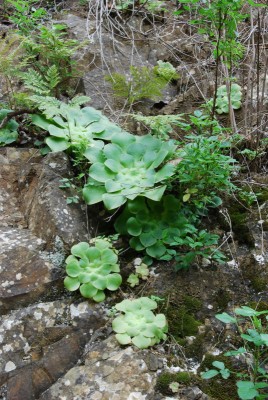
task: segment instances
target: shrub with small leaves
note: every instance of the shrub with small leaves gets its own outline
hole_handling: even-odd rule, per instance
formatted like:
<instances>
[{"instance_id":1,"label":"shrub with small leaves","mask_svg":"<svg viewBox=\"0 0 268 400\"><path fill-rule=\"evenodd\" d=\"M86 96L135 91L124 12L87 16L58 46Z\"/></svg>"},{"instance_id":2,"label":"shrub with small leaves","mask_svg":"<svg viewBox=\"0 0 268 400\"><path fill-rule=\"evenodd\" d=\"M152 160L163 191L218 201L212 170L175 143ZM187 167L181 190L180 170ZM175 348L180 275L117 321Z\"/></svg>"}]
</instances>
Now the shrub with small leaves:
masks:
<instances>
[{"instance_id":1,"label":"shrub with small leaves","mask_svg":"<svg viewBox=\"0 0 268 400\"><path fill-rule=\"evenodd\" d=\"M79 289L82 296L92 299L97 302L102 302L105 298L104 290L107 289L113 291L118 289L122 282L122 276L119 274L120 270L118 263L117 251L112 248L111 244L108 240L100 239L95 239L95 244L90 246L87 242L82 242L72 247L71 252L72 254L66 260L66 271L68 276L65 278L64 283L65 287L70 291L74 291Z\"/></svg>"},{"instance_id":2,"label":"shrub with small leaves","mask_svg":"<svg viewBox=\"0 0 268 400\"><path fill-rule=\"evenodd\" d=\"M217 319L226 324L233 324L237 326L238 333L243 341L243 346L225 353L224 356L236 358L236 363L240 358L241 364L241 373L238 367L233 371L226 367L224 362L219 361L215 361L211 364L214 368L201 373L202 379L210 379L219 375L224 379L228 379L231 375L239 379L236 382L238 398L242 400L260 399L267 399L268 379L267 369L265 367L267 359L268 336L266 322L268 318L268 310L258 311L247 306L241 306L243 307L234 309L235 316L225 313L215 315ZM248 364L246 369L244 363Z\"/></svg>"},{"instance_id":3,"label":"shrub with small leaves","mask_svg":"<svg viewBox=\"0 0 268 400\"><path fill-rule=\"evenodd\" d=\"M147 348L159 343L161 340L165 340L167 331L168 331L167 322L164 314L158 314L156 315L151 311L157 308L157 303L149 298L147 296L132 300L124 300L120 303L116 304L115 307L117 310L122 312L122 314L114 319L112 323L113 330L116 332L116 338L121 345L131 344L131 343L141 349Z\"/></svg>"}]
</instances>

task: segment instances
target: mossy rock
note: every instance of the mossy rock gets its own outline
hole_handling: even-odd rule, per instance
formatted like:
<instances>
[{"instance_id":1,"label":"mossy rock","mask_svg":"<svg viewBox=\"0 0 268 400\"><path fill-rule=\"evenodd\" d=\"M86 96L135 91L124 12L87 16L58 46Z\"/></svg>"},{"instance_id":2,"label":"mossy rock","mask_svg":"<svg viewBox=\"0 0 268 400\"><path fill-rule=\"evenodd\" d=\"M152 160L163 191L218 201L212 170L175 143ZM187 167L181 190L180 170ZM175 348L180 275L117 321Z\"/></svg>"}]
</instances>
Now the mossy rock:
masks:
<instances>
[{"instance_id":1,"label":"mossy rock","mask_svg":"<svg viewBox=\"0 0 268 400\"><path fill-rule=\"evenodd\" d=\"M201 310L202 306L202 302L197 298L192 296L186 295L183 298L183 304L188 311L191 312L196 312L200 310Z\"/></svg>"},{"instance_id":2,"label":"mossy rock","mask_svg":"<svg viewBox=\"0 0 268 400\"><path fill-rule=\"evenodd\" d=\"M201 322L195 319L195 317L188 311L186 307L183 306L178 308L173 307L169 307L166 315L168 320L169 326L169 333L176 338L183 338L186 336L195 336L198 332L198 328L201 324Z\"/></svg>"},{"instance_id":3,"label":"mossy rock","mask_svg":"<svg viewBox=\"0 0 268 400\"><path fill-rule=\"evenodd\" d=\"M173 335L176 340L180 340L187 336L195 336L198 332L198 328L202 323L195 318L195 313L201 310L202 306L202 302L195 297L188 295L184 295L182 301L178 304L169 304L169 306L166 315L168 320L169 326L169 332Z\"/></svg>"},{"instance_id":4,"label":"mossy rock","mask_svg":"<svg viewBox=\"0 0 268 400\"><path fill-rule=\"evenodd\" d=\"M225 310L228 306L229 301L233 300L231 294L227 291L223 289L219 289L215 295L214 297L214 301L216 302L218 306L218 310L221 311Z\"/></svg>"},{"instance_id":5,"label":"mossy rock","mask_svg":"<svg viewBox=\"0 0 268 400\"><path fill-rule=\"evenodd\" d=\"M206 394L216 400L240 400L237 394L236 379L234 376L232 376L225 380L225 379L220 378L218 374L216 377L208 380L202 379L199 385L200 389ZM225 366L230 369L234 369L230 358L220 355L215 356L210 354L206 354L205 358L201 364L198 370L199 374L207 369L212 369L212 362L217 361L224 362Z\"/></svg>"},{"instance_id":6,"label":"mossy rock","mask_svg":"<svg viewBox=\"0 0 268 400\"><path fill-rule=\"evenodd\" d=\"M156 390L160 392L165 395L173 395L172 390L168 387L171 383L175 382L184 386L185 386L196 383L196 376L187 372L169 373L171 372L163 372L158 376L156 384Z\"/></svg>"},{"instance_id":7,"label":"mossy rock","mask_svg":"<svg viewBox=\"0 0 268 400\"><path fill-rule=\"evenodd\" d=\"M250 247L254 247L255 243L254 238L247 224L250 214L247 208L237 202L228 206L228 211L231 221L233 231L235 235L235 239L237 240L239 244L245 244ZM228 222L224 216L220 214L218 215L221 227L227 231L231 230Z\"/></svg>"},{"instance_id":8,"label":"mossy rock","mask_svg":"<svg viewBox=\"0 0 268 400\"><path fill-rule=\"evenodd\" d=\"M205 345L204 347L205 338L205 334L199 334L195 339L192 344L188 345L186 345L184 349L186 357L189 358L193 358L199 361L199 363L202 359L204 354Z\"/></svg>"}]
</instances>

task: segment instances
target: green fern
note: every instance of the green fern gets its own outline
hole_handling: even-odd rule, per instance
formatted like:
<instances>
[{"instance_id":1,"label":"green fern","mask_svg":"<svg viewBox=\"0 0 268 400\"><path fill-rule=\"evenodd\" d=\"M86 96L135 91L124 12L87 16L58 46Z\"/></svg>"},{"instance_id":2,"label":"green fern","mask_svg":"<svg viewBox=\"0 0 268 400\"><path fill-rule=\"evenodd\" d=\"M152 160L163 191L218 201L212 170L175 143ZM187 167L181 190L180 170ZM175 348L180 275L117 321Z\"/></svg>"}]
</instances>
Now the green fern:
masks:
<instances>
[{"instance_id":1,"label":"green fern","mask_svg":"<svg viewBox=\"0 0 268 400\"><path fill-rule=\"evenodd\" d=\"M111 74L111 76L107 76L106 79L111 85L115 95L117 97L125 98L130 105L142 99L149 98L153 100L156 100L161 97L162 91L168 83L167 80L157 74L153 68L145 67L138 67L130 66L130 77L128 78L122 74L116 73Z\"/></svg>"},{"instance_id":2,"label":"green fern","mask_svg":"<svg viewBox=\"0 0 268 400\"><path fill-rule=\"evenodd\" d=\"M29 70L21 75L23 81L26 88L36 94L43 95L48 95L53 94L57 86L61 80L56 66L52 64L52 66L48 68L45 74L43 75L37 71L32 68L28 69Z\"/></svg>"},{"instance_id":3,"label":"green fern","mask_svg":"<svg viewBox=\"0 0 268 400\"><path fill-rule=\"evenodd\" d=\"M10 34L8 39L0 39L0 74L4 76L5 78L9 79L18 77L20 71L27 67L32 58L30 55L25 55L25 52L23 50L23 39L21 36L14 34Z\"/></svg>"},{"instance_id":4,"label":"green fern","mask_svg":"<svg viewBox=\"0 0 268 400\"><path fill-rule=\"evenodd\" d=\"M54 97L46 96L32 95L34 96L30 96L30 99L45 116L48 120L60 114L64 117L70 114L70 109L80 110L80 106L90 100L90 98L86 96L76 96L67 104L62 102L58 100Z\"/></svg>"}]
</instances>

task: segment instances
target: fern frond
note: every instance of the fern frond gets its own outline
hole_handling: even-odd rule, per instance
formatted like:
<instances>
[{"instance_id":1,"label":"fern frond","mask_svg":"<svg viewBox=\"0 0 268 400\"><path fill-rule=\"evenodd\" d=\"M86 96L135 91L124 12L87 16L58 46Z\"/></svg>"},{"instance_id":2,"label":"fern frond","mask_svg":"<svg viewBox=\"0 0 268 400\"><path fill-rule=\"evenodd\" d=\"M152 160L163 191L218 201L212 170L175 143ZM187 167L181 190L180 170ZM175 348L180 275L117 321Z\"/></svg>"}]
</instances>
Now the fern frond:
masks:
<instances>
[{"instance_id":1,"label":"fern frond","mask_svg":"<svg viewBox=\"0 0 268 400\"><path fill-rule=\"evenodd\" d=\"M18 76L18 71L22 70L26 66L27 66L31 58L31 57L26 55L22 48L23 43L24 39L21 36L13 34L14 35L9 35L8 39L4 39L0 40L0 74L3 74L5 76L10 76L14 77Z\"/></svg>"},{"instance_id":2,"label":"fern frond","mask_svg":"<svg viewBox=\"0 0 268 400\"><path fill-rule=\"evenodd\" d=\"M34 102L34 103L43 114L49 119L54 117L54 116L59 114L59 112L61 105L61 101L60 101L53 97L48 96L44 96L34 95L29 97L30 100Z\"/></svg>"},{"instance_id":3,"label":"fern frond","mask_svg":"<svg viewBox=\"0 0 268 400\"><path fill-rule=\"evenodd\" d=\"M49 68L48 68L47 72L44 78L45 78L47 87L51 88L49 89L51 90L55 88L59 83L61 80L60 75L58 69L55 65L53 65Z\"/></svg>"},{"instance_id":4,"label":"fern frond","mask_svg":"<svg viewBox=\"0 0 268 400\"><path fill-rule=\"evenodd\" d=\"M75 96L71 101L70 99L69 105L72 107L79 107L85 103L89 102L91 99L90 97L81 95L79 95Z\"/></svg>"},{"instance_id":5,"label":"fern frond","mask_svg":"<svg viewBox=\"0 0 268 400\"><path fill-rule=\"evenodd\" d=\"M21 77L23 81L26 88L37 94L44 95L46 95L50 93L50 89L47 84L44 80L43 76L37 71L32 68L31 67L28 71L21 74Z\"/></svg>"}]
</instances>

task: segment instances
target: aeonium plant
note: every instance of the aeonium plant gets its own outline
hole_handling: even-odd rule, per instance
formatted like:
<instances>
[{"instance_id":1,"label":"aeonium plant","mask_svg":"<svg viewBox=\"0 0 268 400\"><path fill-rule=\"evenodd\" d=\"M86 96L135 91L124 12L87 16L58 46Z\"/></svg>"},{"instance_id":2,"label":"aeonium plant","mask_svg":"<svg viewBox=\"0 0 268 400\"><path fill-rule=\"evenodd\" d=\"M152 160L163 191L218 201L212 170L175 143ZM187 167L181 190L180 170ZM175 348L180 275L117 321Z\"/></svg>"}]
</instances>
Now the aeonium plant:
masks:
<instances>
[{"instance_id":1,"label":"aeonium plant","mask_svg":"<svg viewBox=\"0 0 268 400\"><path fill-rule=\"evenodd\" d=\"M172 141L164 142L149 135L143 136L135 136L124 132L118 134L111 139L111 143L106 145L98 156L99 162L95 162L89 169L89 179L83 190L84 198L87 204L91 205L102 201L107 209L111 210L119 207L128 200L133 200L139 196L145 197L155 201L159 201L163 195L166 188L164 181L173 175L174 171L174 166L169 163L164 164L173 153L175 149L175 145ZM92 162L96 160L94 151L91 160L90 149L87 154L88 159Z\"/></svg>"},{"instance_id":2,"label":"aeonium plant","mask_svg":"<svg viewBox=\"0 0 268 400\"><path fill-rule=\"evenodd\" d=\"M219 87L217 91L216 106L216 112L219 114L228 113L229 111L229 103L227 89L226 85L224 85ZM232 108L235 110L239 109L241 106L242 97L242 93L241 86L235 83L232 83L231 87L230 96Z\"/></svg>"},{"instance_id":3,"label":"aeonium plant","mask_svg":"<svg viewBox=\"0 0 268 400\"><path fill-rule=\"evenodd\" d=\"M114 319L112 323L113 330L116 332L116 338L119 343L123 345L129 344L133 344L141 349L147 348L159 343L161 340L165 340L167 331L168 331L167 322L164 314L158 314L156 315L151 311L157 308L157 303L153 300L147 297L143 297L131 300L127 299L115 305L115 309L121 312L122 314Z\"/></svg>"},{"instance_id":4,"label":"aeonium plant","mask_svg":"<svg viewBox=\"0 0 268 400\"><path fill-rule=\"evenodd\" d=\"M50 136L45 140L47 144L53 152L63 151L72 146L77 147L84 145L84 152L88 148L101 149L104 145L103 140L110 140L112 136L122 131L120 127L113 123L99 111L91 107L80 108L79 99L72 101L68 104L51 97L46 97L47 101L45 105L40 99L40 96L32 96L31 99L38 103L38 107L42 110L43 114L37 114L32 116L32 123L49 132ZM81 96L82 100L85 98Z\"/></svg>"},{"instance_id":5,"label":"aeonium plant","mask_svg":"<svg viewBox=\"0 0 268 400\"><path fill-rule=\"evenodd\" d=\"M122 282L122 276L119 274L120 270L118 263L118 258L116 250L112 248L112 246L110 242L104 239L95 239L94 244L90 245L86 242L82 242L72 247L71 252L72 253L66 260L66 272L68 276L65 278L64 283L65 287L70 291L74 291L79 289L83 297L90 298L97 302L102 302L105 298L104 290L107 289L113 291L118 289Z\"/></svg>"},{"instance_id":6,"label":"aeonium plant","mask_svg":"<svg viewBox=\"0 0 268 400\"><path fill-rule=\"evenodd\" d=\"M170 260L177 254L173 246L178 246L183 238L190 234L197 232L197 230L191 223L191 219L183 214L181 207L181 202L172 195L166 195L158 202L153 201L140 197L134 200L128 202L123 212L115 222L115 228L118 233L131 236L129 242L130 246L137 251L141 251L145 250L147 256L162 260Z\"/></svg>"}]
</instances>

